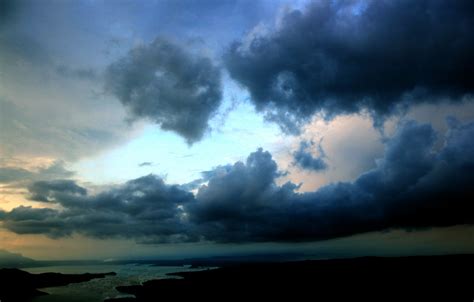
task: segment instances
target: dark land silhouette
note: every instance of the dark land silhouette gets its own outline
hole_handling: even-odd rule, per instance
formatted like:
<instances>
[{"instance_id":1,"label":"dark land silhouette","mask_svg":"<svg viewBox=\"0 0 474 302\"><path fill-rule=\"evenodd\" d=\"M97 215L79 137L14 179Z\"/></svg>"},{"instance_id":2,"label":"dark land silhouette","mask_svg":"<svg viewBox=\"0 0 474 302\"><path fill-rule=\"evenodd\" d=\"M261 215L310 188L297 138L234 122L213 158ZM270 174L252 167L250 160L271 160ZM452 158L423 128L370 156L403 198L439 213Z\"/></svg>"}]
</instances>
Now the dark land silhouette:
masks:
<instances>
[{"instance_id":1,"label":"dark land silhouette","mask_svg":"<svg viewBox=\"0 0 474 302\"><path fill-rule=\"evenodd\" d=\"M116 289L121 292L135 295L136 299L132 298L110 299L106 302L151 301L247 301L259 299L270 302L274 299L290 301L405 301L474 301L474 278L472 277L474 265L474 255L454 255L452 256L422 256L391 258L368 257L351 259L320 260L274 263L247 263L243 264L229 263L220 268L193 272L174 273L169 275L182 278L170 279L152 280L137 286L121 286Z\"/></svg>"},{"instance_id":2,"label":"dark land silhouette","mask_svg":"<svg viewBox=\"0 0 474 302\"><path fill-rule=\"evenodd\" d=\"M30 267L36 265L36 261L30 258L25 257L20 254L16 253L14 253L1 249L0 250L0 268L9 268Z\"/></svg>"},{"instance_id":3,"label":"dark land silhouette","mask_svg":"<svg viewBox=\"0 0 474 302\"><path fill-rule=\"evenodd\" d=\"M10 268L3 269L0 269L0 302L17 302L28 301L37 296L47 294L38 289L49 287L62 286L73 283L85 282L97 278L102 278L108 275L116 275L112 272L108 273L92 274L88 273L84 274L70 274L50 273L32 274L18 269Z\"/></svg>"}]
</instances>

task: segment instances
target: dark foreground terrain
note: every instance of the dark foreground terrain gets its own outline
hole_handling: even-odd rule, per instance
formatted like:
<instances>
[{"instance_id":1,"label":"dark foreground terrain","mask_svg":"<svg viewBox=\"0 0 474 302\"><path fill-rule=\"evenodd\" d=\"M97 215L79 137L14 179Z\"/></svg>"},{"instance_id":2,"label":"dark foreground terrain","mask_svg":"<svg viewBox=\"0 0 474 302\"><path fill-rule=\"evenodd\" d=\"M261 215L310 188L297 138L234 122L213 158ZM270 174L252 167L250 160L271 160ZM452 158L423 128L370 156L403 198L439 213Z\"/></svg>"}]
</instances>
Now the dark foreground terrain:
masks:
<instances>
[{"instance_id":1,"label":"dark foreground terrain","mask_svg":"<svg viewBox=\"0 0 474 302\"><path fill-rule=\"evenodd\" d=\"M307 261L297 262L231 265L217 269L194 272L173 273L183 279L167 279L147 281L141 286L125 286L116 288L121 292L135 295L136 299L131 298L113 299L109 301L212 301L251 301L258 299L265 301L279 300L294 301L333 301L337 300L358 301L474 301L474 255L460 255L458 256L441 256L390 258L380 258L372 257L352 259Z\"/></svg>"},{"instance_id":2,"label":"dark foreground terrain","mask_svg":"<svg viewBox=\"0 0 474 302\"><path fill-rule=\"evenodd\" d=\"M93 274L69 274L51 273L33 274L17 269L0 269L0 302L19 302L31 300L33 297L47 294L37 289L58 286L63 286L72 283L76 283L88 281L97 278L102 278L108 275L115 275L115 273Z\"/></svg>"}]
</instances>

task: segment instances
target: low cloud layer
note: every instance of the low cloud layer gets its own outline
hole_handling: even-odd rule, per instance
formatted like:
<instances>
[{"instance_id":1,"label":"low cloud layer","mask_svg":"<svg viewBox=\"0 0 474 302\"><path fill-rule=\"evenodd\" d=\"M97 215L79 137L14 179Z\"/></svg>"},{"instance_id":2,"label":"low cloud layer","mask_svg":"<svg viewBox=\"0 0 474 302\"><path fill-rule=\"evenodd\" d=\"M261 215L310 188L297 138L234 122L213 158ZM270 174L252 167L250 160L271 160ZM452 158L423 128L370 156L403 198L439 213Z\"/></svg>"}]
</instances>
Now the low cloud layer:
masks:
<instances>
[{"instance_id":1,"label":"low cloud layer","mask_svg":"<svg viewBox=\"0 0 474 302\"><path fill-rule=\"evenodd\" d=\"M142 239L149 238L159 241L185 241L187 232L186 225L182 221L182 206L194 199L192 194L178 189L176 186L168 186L160 179L151 175L129 181L123 185L94 196L88 196L85 189L72 182L38 182L29 188L31 196L39 201L48 201L58 203L63 207L63 211L48 209L37 209L21 206L4 215L3 225L8 229L19 234L45 234L51 237L56 238L70 235L76 232L89 236L98 238L119 237Z\"/></svg>"},{"instance_id":2,"label":"low cloud layer","mask_svg":"<svg viewBox=\"0 0 474 302\"><path fill-rule=\"evenodd\" d=\"M106 73L106 90L117 97L129 110L132 117L148 119L158 124L162 129L174 131L185 138L189 144L201 140L209 126L208 121L220 105L222 93L221 88L220 69L208 58L198 54L193 54L186 49L176 44L163 39L157 39L147 45L139 46L133 49L124 57L109 66Z\"/></svg>"},{"instance_id":3,"label":"low cloud layer","mask_svg":"<svg viewBox=\"0 0 474 302\"><path fill-rule=\"evenodd\" d=\"M61 198L61 194L73 195L71 194L86 195L88 191L84 188L79 186L72 180L53 180L51 181L39 181L35 182L28 187L28 190L30 194L30 199L32 200L45 202L54 201L59 198Z\"/></svg>"},{"instance_id":4,"label":"low cloud layer","mask_svg":"<svg viewBox=\"0 0 474 302\"><path fill-rule=\"evenodd\" d=\"M367 110L374 116L376 124L382 122L387 115L410 104L425 102L437 102L441 100L459 101L474 92L474 36L471 31L474 26L474 2L467 0L453 1L425 0L375 1L313 1L303 10L293 10L284 12L275 29L258 26L244 38L231 46L224 59L231 76L250 91L252 101L258 110L264 112L268 119L275 121L287 132L296 132L314 113L320 113L329 118L339 114L351 113Z\"/></svg>"},{"instance_id":5,"label":"low cloud layer","mask_svg":"<svg viewBox=\"0 0 474 302\"><path fill-rule=\"evenodd\" d=\"M49 180L61 178L68 178L73 176L74 172L66 169L64 166L64 162L60 161L56 161L49 166L40 168L35 171L32 171L18 167L0 166L0 184L10 184L19 182L23 182L43 180Z\"/></svg>"},{"instance_id":6,"label":"low cloud layer","mask_svg":"<svg viewBox=\"0 0 474 302\"><path fill-rule=\"evenodd\" d=\"M297 185L290 183L279 186L275 181L282 175L270 153L260 149L249 155L246 161L220 167L206 173L207 184L201 186L195 196L179 186L166 184L162 179L152 175L139 178L95 195L88 195L85 189L72 182L37 182L29 188L32 198L59 204L63 209L38 209L20 206L9 212L0 211L0 218L4 228L19 234L44 234L55 238L78 233L88 236L103 238L115 237L132 238L140 242L193 242L197 241L230 242L307 241L326 239L372 231L379 231L394 228L421 228L474 223L473 192L472 184L474 175L474 123L463 124L453 119L449 119L450 128L440 148L436 143L438 135L430 125L407 122L400 126L398 131L386 144L385 154L377 163L377 167L364 173L352 182L338 182L323 187L313 192L296 193Z\"/></svg>"}]
</instances>

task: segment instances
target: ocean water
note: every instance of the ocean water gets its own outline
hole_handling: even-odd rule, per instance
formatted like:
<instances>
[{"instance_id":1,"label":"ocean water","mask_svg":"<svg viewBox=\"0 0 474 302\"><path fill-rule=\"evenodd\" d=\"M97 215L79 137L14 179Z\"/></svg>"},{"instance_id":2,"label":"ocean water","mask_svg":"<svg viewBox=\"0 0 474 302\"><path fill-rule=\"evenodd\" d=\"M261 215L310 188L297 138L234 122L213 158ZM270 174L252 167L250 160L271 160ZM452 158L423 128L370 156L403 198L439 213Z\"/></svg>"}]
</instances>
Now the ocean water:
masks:
<instances>
[{"instance_id":1,"label":"ocean water","mask_svg":"<svg viewBox=\"0 0 474 302\"><path fill-rule=\"evenodd\" d=\"M32 302L60 302L64 301L77 302L101 302L107 298L125 297L130 296L119 292L115 289L116 286L129 285L138 285L148 280L164 278L170 278L165 274L173 272L192 271L197 270L181 266L177 267L165 266L155 266L139 264L129 264L117 265L113 264L109 265L106 264L102 265L78 265L56 266L25 268L23 270L33 273L56 272L70 274L115 272L117 276L107 276L104 278L94 279L90 281L81 283L70 284L66 286L39 289L49 294L35 298Z\"/></svg>"}]
</instances>

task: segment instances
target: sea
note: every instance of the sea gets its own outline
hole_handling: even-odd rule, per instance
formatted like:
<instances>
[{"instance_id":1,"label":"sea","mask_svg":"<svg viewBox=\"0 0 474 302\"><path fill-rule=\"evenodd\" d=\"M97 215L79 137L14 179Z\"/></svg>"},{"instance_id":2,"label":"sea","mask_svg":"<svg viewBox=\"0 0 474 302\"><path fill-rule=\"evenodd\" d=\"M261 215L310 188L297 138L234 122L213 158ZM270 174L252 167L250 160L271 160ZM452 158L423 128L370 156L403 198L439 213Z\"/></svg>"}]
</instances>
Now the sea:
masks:
<instances>
[{"instance_id":1,"label":"sea","mask_svg":"<svg viewBox=\"0 0 474 302\"><path fill-rule=\"evenodd\" d=\"M146 264L95 264L93 265L75 265L53 266L23 268L21 269L34 274L49 272L54 272L68 274L97 273L115 272L117 276L107 276L103 278L94 279L87 282L69 284L69 285L57 287L41 288L40 290L49 294L34 298L31 302L61 302L65 301L70 302L101 302L108 298L133 297L119 292L114 288L118 286L134 285L138 285L148 280L166 278L173 278L165 274L174 272L195 271L199 269L193 269L188 266L157 266Z\"/></svg>"}]
</instances>

